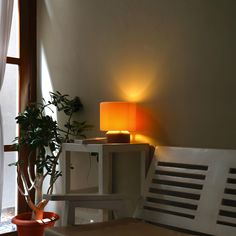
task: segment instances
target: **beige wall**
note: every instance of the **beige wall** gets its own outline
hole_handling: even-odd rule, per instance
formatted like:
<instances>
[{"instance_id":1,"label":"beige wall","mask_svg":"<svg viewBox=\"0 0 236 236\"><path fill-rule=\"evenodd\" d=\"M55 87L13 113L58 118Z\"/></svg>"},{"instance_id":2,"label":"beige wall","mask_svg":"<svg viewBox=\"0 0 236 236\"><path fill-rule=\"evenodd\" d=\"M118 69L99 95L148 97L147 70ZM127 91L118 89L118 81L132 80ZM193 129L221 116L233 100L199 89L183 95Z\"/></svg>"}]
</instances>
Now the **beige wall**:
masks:
<instances>
[{"instance_id":1,"label":"beige wall","mask_svg":"<svg viewBox=\"0 0 236 236\"><path fill-rule=\"evenodd\" d=\"M43 83L43 92L47 91L45 80L50 80L54 89L62 92L80 96L85 106L83 117L96 126L89 136L100 135L99 127L99 102L103 101L118 100L138 101L139 105L139 134L136 140L143 141L150 141L153 145L162 144L182 146L229 148L236 148L236 58L236 0L230 0L62 0L39 0L38 5L38 51L39 93Z\"/></svg>"}]
</instances>

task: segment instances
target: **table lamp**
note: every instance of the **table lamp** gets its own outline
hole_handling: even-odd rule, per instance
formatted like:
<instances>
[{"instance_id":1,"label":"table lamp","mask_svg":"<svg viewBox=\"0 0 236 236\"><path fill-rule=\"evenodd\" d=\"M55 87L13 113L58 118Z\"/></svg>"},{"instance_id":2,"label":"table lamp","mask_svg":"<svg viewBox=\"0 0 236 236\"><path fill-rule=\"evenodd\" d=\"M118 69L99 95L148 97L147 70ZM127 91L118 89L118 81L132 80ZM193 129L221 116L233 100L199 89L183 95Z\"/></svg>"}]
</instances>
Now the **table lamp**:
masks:
<instances>
[{"instance_id":1,"label":"table lamp","mask_svg":"<svg viewBox=\"0 0 236 236\"><path fill-rule=\"evenodd\" d=\"M107 131L106 135L107 137L107 142L110 143L129 143L130 141L130 131L135 131L136 129L136 104L131 102L101 102L100 105L100 130L105 131Z\"/></svg>"}]
</instances>

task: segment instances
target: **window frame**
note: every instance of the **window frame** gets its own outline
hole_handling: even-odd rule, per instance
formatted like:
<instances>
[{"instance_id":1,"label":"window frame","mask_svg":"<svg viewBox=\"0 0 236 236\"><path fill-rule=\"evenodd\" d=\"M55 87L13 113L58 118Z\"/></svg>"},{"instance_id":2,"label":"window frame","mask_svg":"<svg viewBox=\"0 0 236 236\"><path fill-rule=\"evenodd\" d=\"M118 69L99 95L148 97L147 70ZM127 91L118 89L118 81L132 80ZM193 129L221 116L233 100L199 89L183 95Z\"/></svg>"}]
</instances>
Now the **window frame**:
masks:
<instances>
[{"instance_id":1,"label":"window frame","mask_svg":"<svg viewBox=\"0 0 236 236\"><path fill-rule=\"evenodd\" d=\"M18 65L19 69L19 112L22 112L29 103L36 102L37 95L36 94L37 89L36 86L36 80L37 74L36 65L37 61L36 57L37 47L36 37L37 35L37 20L36 22L37 14L37 0L18 0L19 12L19 36L20 42L19 46L20 50L19 54L19 58L11 57L7 57L7 64L11 64ZM26 212L27 211L31 211L26 202L24 197L18 192L18 200L17 205L18 213ZM18 154L18 160L24 160L27 155L28 150L22 149ZM4 152L8 152L15 151L10 144L8 145L4 145ZM9 236L18 234L15 232L9 232L9 233L0 234ZM33 198L34 193L32 193Z\"/></svg>"}]
</instances>

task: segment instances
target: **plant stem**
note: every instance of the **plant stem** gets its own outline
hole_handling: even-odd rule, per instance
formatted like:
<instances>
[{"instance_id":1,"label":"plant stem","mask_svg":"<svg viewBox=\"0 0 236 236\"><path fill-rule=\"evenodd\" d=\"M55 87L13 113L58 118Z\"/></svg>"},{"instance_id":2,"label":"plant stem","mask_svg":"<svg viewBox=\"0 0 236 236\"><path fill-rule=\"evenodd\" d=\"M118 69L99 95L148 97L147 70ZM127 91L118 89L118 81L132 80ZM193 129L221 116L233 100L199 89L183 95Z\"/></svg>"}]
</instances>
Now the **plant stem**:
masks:
<instances>
[{"instance_id":1,"label":"plant stem","mask_svg":"<svg viewBox=\"0 0 236 236\"><path fill-rule=\"evenodd\" d=\"M65 138L66 140L64 141L68 142L69 140L70 129L72 114L72 112L71 112L69 117L68 120L68 125L66 134Z\"/></svg>"},{"instance_id":2,"label":"plant stem","mask_svg":"<svg viewBox=\"0 0 236 236\"><path fill-rule=\"evenodd\" d=\"M44 179L42 174L38 173L36 175L36 185L35 189L36 187L36 191L35 195L36 193L35 200L36 204L37 204L42 201L42 191L43 179Z\"/></svg>"}]
</instances>

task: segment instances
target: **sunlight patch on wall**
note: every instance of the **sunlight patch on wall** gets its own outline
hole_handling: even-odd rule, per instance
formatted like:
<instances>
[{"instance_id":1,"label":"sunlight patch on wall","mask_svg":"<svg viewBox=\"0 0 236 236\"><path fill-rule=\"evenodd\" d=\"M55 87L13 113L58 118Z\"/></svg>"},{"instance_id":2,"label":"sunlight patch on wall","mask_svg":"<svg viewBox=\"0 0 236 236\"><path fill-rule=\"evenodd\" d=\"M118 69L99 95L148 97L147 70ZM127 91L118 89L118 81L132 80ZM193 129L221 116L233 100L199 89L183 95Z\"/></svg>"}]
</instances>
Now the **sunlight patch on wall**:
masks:
<instances>
[{"instance_id":1,"label":"sunlight patch on wall","mask_svg":"<svg viewBox=\"0 0 236 236\"><path fill-rule=\"evenodd\" d=\"M41 92L42 97L44 98L46 102L51 100L49 92L50 92L54 91L51 78L49 71L45 54L43 47L41 47L41 64L40 62L41 68L40 67L41 77L41 82L40 86ZM55 120L57 120L57 111L55 107L54 106L49 109L47 109L45 110L46 114L50 115Z\"/></svg>"},{"instance_id":2,"label":"sunlight patch on wall","mask_svg":"<svg viewBox=\"0 0 236 236\"><path fill-rule=\"evenodd\" d=\"M52 5L49 4L53 3L49 1L51 0L46 0L45 3L48 15L50 19L51 19L55 18L53 16L53 9Z\"/></svg>"},{"instance_id":3,"label":"sunlight patch on wall","mask_svg":"<svg viewBox=\"0 0 236 236\"><path fill-rule=\"evenodd\" d=\"M40 91L42 97L47 101L51 100L49 92L54 91L52 82L49 70L45 53L43 46L41 44L40 51L41 51L39 54L40 56L38 72L39 72L39 83L40 81L38 88ZM58 203L51 201L47 205L45 209L45 210L49 211L53 211L59 213L60 215L64 214L61 211L63 203ZM51 108L52 109L47 109L45 110L47 115L50 115L53 119L57 121L57 111L55 107L54 106L49 108ZM60 178L56 183L54 189L55 193L63 191L62 190L62 183ZM49 184L49 178L46 178L44 183L43 190L45 193ZM58 168L59 172L60 170L60 165ZM39 101L41 101L41 98L39 98Z\"/></svg>"}]
</instances>

